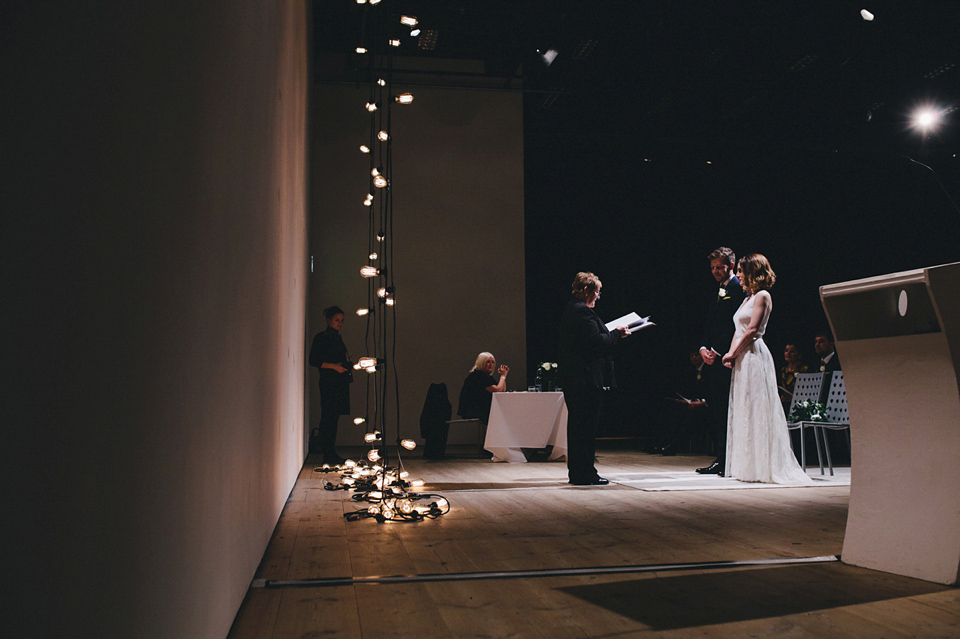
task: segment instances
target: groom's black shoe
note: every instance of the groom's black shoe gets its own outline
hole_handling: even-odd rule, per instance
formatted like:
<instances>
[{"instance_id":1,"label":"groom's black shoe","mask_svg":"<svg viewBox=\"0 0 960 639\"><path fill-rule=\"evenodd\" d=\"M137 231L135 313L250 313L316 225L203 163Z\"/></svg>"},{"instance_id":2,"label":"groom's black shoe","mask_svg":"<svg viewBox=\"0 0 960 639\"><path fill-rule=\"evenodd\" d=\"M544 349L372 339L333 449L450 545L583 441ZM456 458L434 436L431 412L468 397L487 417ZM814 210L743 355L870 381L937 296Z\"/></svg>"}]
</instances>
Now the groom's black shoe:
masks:
<instances>
[{"instance_id":1,"label":"groom's black shoe","mask_svg":"<svg viewBox=\"0 0 960 639\"><path fill-rule=\"evenodd\" d=\"M724 477L724 467L719 461L715 461L710 465L706 467L696 469L696 472L700 474L715 474Z\"/></svg>"},{"instance_id":2,"label":"groom's black shoe","mask_svg":"<svg viewBox=\"0 0 960 639\"><path fill-rule=\"evenodd\" d=\"M569 483L575 485L579 486L594 485L607 485L611 482L607 479L599 476L592 479L581 481L576 481L570 480Z\"/></svg>"}]
</instances>

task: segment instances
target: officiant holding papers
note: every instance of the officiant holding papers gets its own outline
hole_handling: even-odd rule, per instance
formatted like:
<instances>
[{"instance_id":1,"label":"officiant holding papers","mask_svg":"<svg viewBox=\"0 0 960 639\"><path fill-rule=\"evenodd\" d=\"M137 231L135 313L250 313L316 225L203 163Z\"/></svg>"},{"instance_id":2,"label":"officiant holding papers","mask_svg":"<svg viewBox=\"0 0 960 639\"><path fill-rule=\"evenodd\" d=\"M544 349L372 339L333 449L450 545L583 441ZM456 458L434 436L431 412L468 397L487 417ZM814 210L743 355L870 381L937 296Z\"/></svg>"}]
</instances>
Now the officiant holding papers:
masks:
<instances>
[{"instance_id":1,"label":"officiant holding papers","mask_svg":"<svg viewBox=\"0 0 960 639\"><path fill-rule=\"evenodd\" d=\"M598 429L603 390L615 387L615 382L611 352L620 339L631 333L625 324L609 330L593 309L600 296L602 284L597 276L589 272L577 273L572 285L572 296L562 315L559 333L558 364L558 383L563 390L565 402L568 410L567 437L568 450L567 459L569 483L576 485L607 485L610 481L600 476L594 464L596 447L595 438Z\"/></svg>"}]
</instances>

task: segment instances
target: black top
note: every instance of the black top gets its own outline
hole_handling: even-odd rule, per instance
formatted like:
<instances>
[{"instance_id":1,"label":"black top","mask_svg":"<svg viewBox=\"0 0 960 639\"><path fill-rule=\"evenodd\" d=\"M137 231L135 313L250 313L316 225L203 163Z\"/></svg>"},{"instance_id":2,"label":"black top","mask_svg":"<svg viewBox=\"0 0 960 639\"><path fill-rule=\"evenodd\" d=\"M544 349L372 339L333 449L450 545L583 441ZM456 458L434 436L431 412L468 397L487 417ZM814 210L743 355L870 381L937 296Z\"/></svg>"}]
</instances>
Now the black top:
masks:
<instances>
[{"instance_id":1,"label":"black top","mask_svg":"<svg viewBox=\"0 0 960 639\"><path fill-rule=\"evenodd\" d=\"M701 346L714 350L722 356L730 350L735 328L733 321L733 316L744 300L744 294L738 277L734 276L724 285L719 287L717 296L709 309L707 322ZM723 296L718 293L723 290Z\"/></svg>"},{"instance_id":2,"label":"black top","mask_svg":"<svg viewBox=\"0 0 960 639\"><path fill-rule=\"evenodd\" d=\"M464 382L459 398L458 414L465 419L472 419L479 418L482 423L487 424L492 401L492 392L485 390L490 386L496 386L498 382L494 377L478 369L470 372Z\"/></svg>"},{"instance_id":3,"label":"black top","mask_svg":"<svg viewBox=\"0 0 960 639\"><path fill-rule=\"evenodd\" d=\"M620 339L619 335L608 330L595 311L578 298L574 297L568 302L561 319L557 364L558 368L558 384L563 388L570 388L578 386L599 387L615 387L615 382L611 354L613 347Z\"/></svg>"},{"instance_id":4,"label":"black top","mask_svg":"<svg viewBox=\"0 0 960 639\"><path fill-rule=\"evenodd\" d=\"M324 331L319 333L314 337L309 356L309 364L319 369L319 384L321 395L321 410L336 411L339 415L350 413L349 390L349 384L352 378L348 353L339 331L329 327ZM348 371L344 373L339 373L333 369L321 368L323 363L337 363L346 367Z\"/></svg>"}]
</instances>

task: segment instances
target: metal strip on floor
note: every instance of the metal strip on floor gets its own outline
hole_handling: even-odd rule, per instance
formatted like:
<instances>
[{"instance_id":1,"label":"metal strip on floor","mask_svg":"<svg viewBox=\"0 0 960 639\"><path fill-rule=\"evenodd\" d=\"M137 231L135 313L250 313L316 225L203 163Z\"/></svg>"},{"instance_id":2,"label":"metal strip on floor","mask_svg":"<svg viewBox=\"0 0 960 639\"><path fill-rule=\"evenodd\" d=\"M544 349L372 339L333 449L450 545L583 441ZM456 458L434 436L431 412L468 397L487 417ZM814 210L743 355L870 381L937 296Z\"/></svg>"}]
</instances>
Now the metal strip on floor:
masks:
<instances>
[{"instance_id":1,"label":"metal strip on floor","mask_svg":"<svg viewBox=\"0 0 960 639\"><path fill-rule=\"evenodd\" d=\"M719 569L756 566L775 566L835 562L840 560L839 555L813 557L724 561L657 564L528 570L451 573L441 573L417 575L402 575L371 577L346 577L276 580L254 579L250 588L278 588L346 586L364 584L387 584L527 578L578 576Z\"/></svg>"}]
</instances>

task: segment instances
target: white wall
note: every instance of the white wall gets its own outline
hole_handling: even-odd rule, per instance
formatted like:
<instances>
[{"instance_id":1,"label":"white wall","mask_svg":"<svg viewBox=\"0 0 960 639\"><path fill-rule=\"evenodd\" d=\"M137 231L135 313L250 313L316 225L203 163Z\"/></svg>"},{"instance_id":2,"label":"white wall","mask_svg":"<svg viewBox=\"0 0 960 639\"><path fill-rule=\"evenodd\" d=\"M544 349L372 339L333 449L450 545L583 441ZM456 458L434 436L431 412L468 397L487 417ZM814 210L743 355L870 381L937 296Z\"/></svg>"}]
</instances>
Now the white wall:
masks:
<instances>
[{"instance_id":1,"label":"white wall","mask_svg":"<svg viewBox=\"0 0 960 639\"><path fill-rule=\"evenodd\" d=\"M4 2L0 66L4 87L2 259L5 285L3 312L4 409L4 486L13 499L4 516L7 611L19 615L17 636L124 637L225 637L303 461L303 354L306 278L307 7L305 2L111 0L63 2Z\"/></svg>"},{"instance_id":2,"label":"white wall","mask_svg":"<svg viewBox=\"0 0 960 639\"><path fill-rule=\"evenodd\" d=\"M479 351L492 351L500 363L511 365L508 389L526 389L522 115L522 96L518 93L456 89L397 87L395 93L408 90L416 96L412 105L393 108L394 272L397 289L397 365L399 369L402 435L419 438L419 417L430 382L446 382L455 413L460 386ZM321 309L336 303L348 312L342 335L353 358L364 354L365 320L354 315L356 308L366 306L366 282L358 275L367 258L368 214L362 203L368 189L369 158L357 149L369 137L369 115L363 108L369 89L350 85L322 84L315 87L313 130L311 237L310 244L315 266L308 305L309 334L325 329ZM342 417L338 443L359 446L365 429ZM351 389L354 415L364 415L366 374L360 374ZM310 425L320 420L316 369L310 369ZM476 431L453 431L450 443L476 442Z\"/></svg>"}]
</instances>

